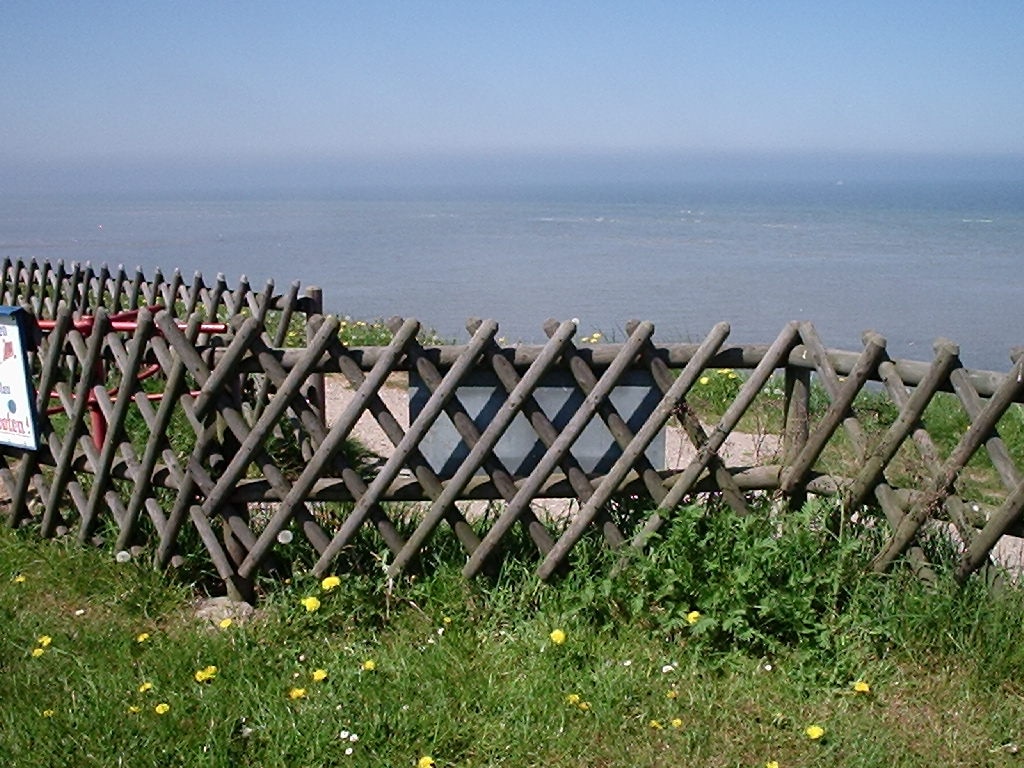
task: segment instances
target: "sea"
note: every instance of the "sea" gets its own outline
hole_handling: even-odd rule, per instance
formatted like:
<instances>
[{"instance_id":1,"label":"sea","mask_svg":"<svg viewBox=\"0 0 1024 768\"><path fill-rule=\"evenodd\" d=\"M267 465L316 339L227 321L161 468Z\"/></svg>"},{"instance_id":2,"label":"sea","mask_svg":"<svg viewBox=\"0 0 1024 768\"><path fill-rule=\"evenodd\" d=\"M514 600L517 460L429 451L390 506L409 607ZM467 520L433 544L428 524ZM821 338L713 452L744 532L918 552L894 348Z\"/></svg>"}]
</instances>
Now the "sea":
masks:
<instances>
[{"instance_id":1,"label":"sea","mask_svg":"<svg viewBox=\"0 0 1024 768\"><path fill-rule=\"evenodd\" d=\"M322 189L125 192L0 194L0 257L141 267L144 272L224 274L232 284L243 275L260 288L267 282L321 287L327 311L359 319L410 316L455 342L465 339L468 318L494 318L506 342L542 342L545 320L578 318L581 334L622 341L629 319L653 320L656 340L698 342L719 321L731 323L731 343L771 343L789 320L812 321L827 347L858 351L865 329L885 336L891 356L929 361L936 338L958 342L965 366L1008 371L1011 348L1024 345L1024 185L1011 180L817 181L730 181L426 186Z\"/></svg>"}]
</instances>

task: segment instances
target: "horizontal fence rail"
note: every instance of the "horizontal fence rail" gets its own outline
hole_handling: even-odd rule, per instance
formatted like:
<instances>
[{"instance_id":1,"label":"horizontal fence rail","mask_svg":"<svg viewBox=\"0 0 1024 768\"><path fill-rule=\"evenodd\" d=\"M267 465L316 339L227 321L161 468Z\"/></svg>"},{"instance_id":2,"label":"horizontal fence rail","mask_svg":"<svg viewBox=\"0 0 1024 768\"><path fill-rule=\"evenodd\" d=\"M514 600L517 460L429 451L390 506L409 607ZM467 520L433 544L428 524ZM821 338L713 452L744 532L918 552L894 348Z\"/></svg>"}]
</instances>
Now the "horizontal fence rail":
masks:
<instances>
[{"instance_id":1,"label":"horizontal fence rail","mask_svg":"<svg viewBox=\"0 0 1024 768\"><path fill-rule=\"evenodd\" d=\"M202 552L232 595L251 600L257 576L303 564L319 575L342 571L379 545L391 576L415 566L441 526L450 530L464 552L467 578L499 566L511 536L529 542L545 580L567 566L579 541L596 536L612 547L652 547L677 506L710 494L739 514L751 514L755 495L798 507L810 494L834 496L841 521L886 525L886 542L867 566L882 572L904 557L925 577L935 578L920 544L922 532L941 525L961 547L955 578L963 580L985 565L1002 537L1020 535L1024 502L1024 356L1015 351L1008 373L966 370L953 343L940 339L930 362L890 358L884 337L866 332L861 351L829 350L810 323L788 323L768 345L728 345L729 325L720 322L698 343L658 343L652 323L631 322L624 342L594 345L578 338L576 322L548 322L544 345L504 345L493 320L472 320L466 344L427 344L416 320L389 320L389 344L350 348L341 341L342 319L324 314L318 293L254 291L244 279L232 289L220 277L212 284L83 267L7 261L2 272L4 302L28 308L40 323L40 340L31 360L41 424L39 451L3 448L0 458L9 526L32 526L43 536L68 535L138 554L149 553L158 567L180 564L184 555ZM368 425L382 444L365 445ZM629 516L618 513L623 499L631 499Z\"/></svg>"}]
</instances>

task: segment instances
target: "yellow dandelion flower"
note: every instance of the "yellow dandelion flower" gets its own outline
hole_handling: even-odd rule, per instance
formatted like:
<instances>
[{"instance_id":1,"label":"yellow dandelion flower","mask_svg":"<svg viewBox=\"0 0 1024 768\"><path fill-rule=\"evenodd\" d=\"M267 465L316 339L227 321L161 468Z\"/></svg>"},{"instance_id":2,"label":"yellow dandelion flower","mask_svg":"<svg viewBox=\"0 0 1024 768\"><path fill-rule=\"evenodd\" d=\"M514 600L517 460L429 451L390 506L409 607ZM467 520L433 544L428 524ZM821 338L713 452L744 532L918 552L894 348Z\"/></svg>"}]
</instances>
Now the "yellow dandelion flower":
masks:
<instances>
[{"instance_id":1,"label":"yellow dandelion flower","mask_svg":"<svg viewBox=\"0 0 1024 768\"><path fill-rule=\"evenodd\" d=\"M323 591L330 591L340 586L341 581L339 577L331 575L323 579L321 583L321 587Z\"/></svg>"},{"instance_id":2,"label":"yellow dandelion flower","mask_svg":"<svg viewBox=\"0 0 1024 768\"><path fill-rule=\"evenodd\" d=\"M699 378L698 383L701 385L705 385L709 384L710 380L711 379L707 376L703 376Z\"/></svg>"},{"instance_id":3,"label":"yellow dandelion flower","mask_svg":"<svg viewBox=\"0 0 1024 768\"><path fill-rule=\"evenodd\" d=\"M37 658L41 656L45 653L45 649L40 647L36 647L38 648L33 649L32 654L31 652L32 657Z\"/></svg>"},{"instance_id":4,"label":"yellow dandelion flower","mask_svg":"<svg viewBox=\"0 0 1024 768\"><path fill-rule=\"evenodd\" d=\"M26 578L23 574L19 574L14 577L13 582L17 584L25 583Z\"/></svg>"},{"instance_id":5,"label":"yellow dandelion flower","mask_svg":"<svg viewBox=\"0 0 1024 768\"><path fill-rule=\"evenodd\" d=\"M683 720L680 718L673 718L670 722L671 727L675 729L680 729L683 725Z\"/></svg>"},{"instance_id":6,"label":"yellow dandelion flower","mask_svg":"<svg viewBox=\"0 0 1024 768\"><path fill-rule=\"evenodd\" d=\"M420 758L417 763L417 768L436 768L436 763L432 757L427 755Z\"/></svg>"},{"instance_id":7,"label":"yellow dandelion flower","mask_svg":"<svg viewBox=\"0 0 1024 768\"><path fill-rule=\"evenodd\" d=\"M581 702L581 697L577 693L572 693L567 695L566 702L571 705L577 705Z\"/></svg>"},{"instance_id":8,"label":"yellow dandelion flower","mask_svg":"<svg viewBox=\"0 0 1024 768\"><path fill-rule=\"evenodd\" d=\"M291 700L296 700L304 698L306 695L306 689L304 688L295 687L290 690L288 695Z\"/></svg>"},{"instance_id":9,"label":"yellow dandelion flower","mask_svg":"<svg viewBox=\"0 0 1024 768\"><path fill-rule=\"evenodd\" d=\"M825 732L824 728L816 724L808 726L805 730L805 733L808 738L812 740L819 740L824 736Z\"/></svg>"},{"instance_id":10,"label":"yellow dandelion flower","mask_svg":"<svg viewBox=\"0 0 1024 768\"><path fill-rule=\"evenodd\" d=\"M144 681L138 688L138 692L144 693L150 690L154 687L152 682Z\"/></svg>"},{"instance_id":11,"label":"yellow dandelion flower","mask_svg":"<svg viewBox=\"0 0 1024 768\"><path fill-rule=\"evenodd\" d=\"M218 669L215 665L210 665L200 670L197 670L194 674L194 679L198 682L205 682L213 679L217 675Z\"/></svg>"},{"instance_id":12,"label":"yellow dandelion flower","mask_svg":"<svg viewBox=\"0 0 1024 768\"><path fill-rule=\"evenodd\" d=\"M562 629L556 628L551 632L549 636L552 643L556 645L560 645L564 643L566 639L566 633Z\"/></svg>"},{"instance_id":13,"label":"yellow dandelion flower","mask_svg":"<svg viewBox=\"0 0 1024 768\"><path fill-rule=\"evenodd\" d=\"M853 690L857 693L861 693L865 694L870 693L871 689L869 684L865 681L861 680L858 680L852 683Z\"/></svg>"},{"instance_id":14,"label":"yellow dandelion flower","mask_svg":"<svg viewBox=\"0 0 1024 768\"><path fill-rule=\"evenodd\" d=\"M328 672L324 669L316 669L312 674L312 679L316 682L320 682L324 680L328 677Z\"/></svg>"},{"instance_id":15,"label":"yellow dandelion flower","mask_svg":"<svg viewBox=\"0 0 1024 768\"><path fill-rule=\"evenodd\" d=\"M375 671L376 667L375 661L371 659L367 659L362 663L361 668L364 671Z\"/></svg>"},{"instance_id":16,"label":"yellow dandelion flower","mask_svg":"<svg viewBox=\"0 0 1024 768\"><path fill-rule=\"evenodd\" d=\"M47 635L43 635L38 638L37 642L39 646L45 648L51 645L52 641L51 636Z\"/></svg>"},{"instance_id":17,"label":"yellow dandelion flower","mask_svg":"<svg viewBox=\"0 0 1024 768\"><path fill-rule=\"evenodd\" d=\"M163 702L158 704L154 707L154 711L159 715L163 715L167 713L170 709L170 704Z\"/></svg>"},{"instance_id":18,"label":"yellow dandelion flower","mask_svg":"<svg viewBox=\"0 0 1024 768\"><path fill-rule=\"evenodd\" d=\"M442 623L445 625L450 625L452 622L452 618L445 615L442 619Z\"/></svg>"},{"instance_id":19,"label":"yellow dandelion flower","mask_svg":"<svg viewBox=\"0 0 1024 768\"><path fill-rule=\"evenodd\" d=\"M301 599L301 603L308 612L316 612L321 606L321 602L315 595Z\"/></svg>"},{"instance_id":20,"label":"yellow dandelion flower","mask_svg":"<svg viewBox=\"0 0 1024 768\"><path fill-rule=\"evenodd\" d=\"M141 710L140 706L133 705L127 706L127 712L133 714L138 714Z\"/></svg>"},{"instance_id":21,"label":"yellow dandelion flower","mask_svg":"<svg viewBox=\"0 0 1024 768\"><path fill-rule=\"evenodd\" d=\"M143 632L138 634L135 639L137 643L143 643L149 640L150 636L149 632Z\"/></svg>"},{"instance_id":22,"label":"yellow dandelion flower","mask_svg":"<svg viewBox=\"0 0 1024 768\"><path fill-rule=\"evenodd\" d=\"M655 730L659 730L663 729L663 725L657 720L650 720L649 723L649 727Z\"/></svg>"},{"instance_id":23,"label":"yellow dandelion flower","mask_svg":"<svg viewBox=\"0 0 1024 768\"><path fill-rule=\"evenodd\" d=\"M772 760L767 762L765 768L779 768L779 764L778 761Z\"/></svg>"},{"instance_id":24,"label":"yellow dandelion flower","mask_svg":"<svg viewBox=\"0 0 1024 768\"><path fill-rule=\"evenodd\" d=\"M233 620L230 618L223 618L218 624L219 628L223 629L227 629L233 624Z\"/></svg>"},{"instance_id":25,"label":"yellow dandelion flower","mask_svg":"<svg viewBox=\"0 0 1024 768\"><path fill-rule=\"evenodd\" d=\"M686 616L686 620L688 624L692 626L698 622L701 617L701 613L695 610L689 612Z\"/></svg>"},{"instance_id":26,"label":"yellow dandelion flower","mask_svg":"<svg viewBox=\"0 0 1024 768\"><path fill-rule=\"evenodd\" d=\"M54 716L55 712L53 709L46 709L41 712L41 716L45 718L50 718Z\"/></svg>"},{"instance_id":27,"label":"yellow dandelion flower","mask_svg":"<svg viewBox=\"0 0 1024 768\"><path fill-rule=\"evenodd\" d=\"M672 688L674 689L669 689L666 693L666 698L673 700L678 698L679 694L678 689Z\"/></svg>"},{"instance_id":28,"label":"yellow dandelion flower","mask_svg":"<svg viewBox=\"0 0 1024 768\"><path fill-rule=\"evenodd\" d=\"M591 705L589 701L582 701L578 704L578 708L582 711L590 711Z\"/></svg>"}]
</instances>

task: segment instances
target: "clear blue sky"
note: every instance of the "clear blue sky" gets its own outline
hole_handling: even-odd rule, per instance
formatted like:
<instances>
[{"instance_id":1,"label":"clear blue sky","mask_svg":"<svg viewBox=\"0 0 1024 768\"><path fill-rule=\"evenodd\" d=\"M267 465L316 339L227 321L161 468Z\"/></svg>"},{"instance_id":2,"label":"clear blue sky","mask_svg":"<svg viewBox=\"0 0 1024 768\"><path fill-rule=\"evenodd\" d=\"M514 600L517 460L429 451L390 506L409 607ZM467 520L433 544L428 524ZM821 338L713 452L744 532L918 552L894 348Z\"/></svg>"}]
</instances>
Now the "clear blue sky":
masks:
<instances>
[{"instance_id":1,"label":"clear blue sky","mask_svg":"<svg viewBox=\"0 0 1024 768\"><path fill-rule=\"evenodd\" d=\"M0 160L325 159L442 153L683 152L863 152L1024 155L1024 4L1013 2L904 2L900 0L845 2L492 2L363 0L359 2L149 2L6 0L0 6Z\"/></svg>"}]
</instances>

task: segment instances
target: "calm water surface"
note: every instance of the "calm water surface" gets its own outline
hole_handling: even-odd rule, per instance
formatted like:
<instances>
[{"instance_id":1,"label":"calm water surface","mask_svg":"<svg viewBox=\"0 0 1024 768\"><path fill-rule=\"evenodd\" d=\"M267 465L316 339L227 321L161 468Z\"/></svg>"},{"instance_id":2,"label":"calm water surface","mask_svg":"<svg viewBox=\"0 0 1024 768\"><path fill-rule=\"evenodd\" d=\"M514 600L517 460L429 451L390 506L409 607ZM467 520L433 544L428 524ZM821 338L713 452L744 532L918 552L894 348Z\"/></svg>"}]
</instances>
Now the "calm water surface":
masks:
<instances>
[{"instance_id":1,"label":"calm water surface","mask_svg":"<svg viewBox=\"0 0 1024 768\"><path fill-rule=\"evenodd\" d=\"M464 338L467 317L495 317L508 340L537 341L545 318L581 318L581 330L620 339L629 318L654 320L657 338L699 340L716 321L729 321L736 342L770 342L789 319L813 321L829 347L858 348L861 331L874 328L888 338L893 355L928 360L935 337L945 336L959 343L968 366L1006 370L1011 346L1023 345L1024 190L1012 184L806 184L801 185L568 188L537 190L243 197L207 199L50 196L0 199L0 257L80 261L186 272L224 273L232 282L243 273L260 286L266 279L322 286L328 310L357 317L412 316L452 338Z\"/></svg>"}]
</instances>

